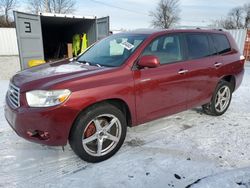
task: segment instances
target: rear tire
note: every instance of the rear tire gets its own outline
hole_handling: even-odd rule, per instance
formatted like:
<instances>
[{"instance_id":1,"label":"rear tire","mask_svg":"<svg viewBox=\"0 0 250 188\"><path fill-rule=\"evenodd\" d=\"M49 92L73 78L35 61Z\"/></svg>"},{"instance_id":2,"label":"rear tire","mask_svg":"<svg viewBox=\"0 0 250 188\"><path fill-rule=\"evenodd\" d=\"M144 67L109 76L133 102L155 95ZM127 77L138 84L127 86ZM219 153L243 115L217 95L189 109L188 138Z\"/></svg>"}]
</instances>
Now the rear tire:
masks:
<instances>
[{"instance_id":1,"label":"rear tire","mask_svg":"<svg viewBox=\"0 0 250 188\"><path fill-rule=\"evenodd\" d=\"M88 162L100 162L109 158L115 154L119 149L122 145L126 136L127 126L126 120L124 114L119 109L112 105L108 104L101 104L99 105L94 105L83 112L79 116L74 124L70 133L69 139L69 143L74 152L82 159Z\"/></svg>"},{"instance_id":2,"label":"rear tire","mask_svg":"<svg viewBox=\"0 0 250 188\"><path fill-rule=\"evenodd\" d=\"M220 81L215 90L212 98L210 102L211 103L206 104L202 106L203 110L206 114L215 116L219 116L225 113L230 105L230 104L232 97L232 87L230 83L226 81L222 80L223 81Z\"/></svg>"}]
</instances>

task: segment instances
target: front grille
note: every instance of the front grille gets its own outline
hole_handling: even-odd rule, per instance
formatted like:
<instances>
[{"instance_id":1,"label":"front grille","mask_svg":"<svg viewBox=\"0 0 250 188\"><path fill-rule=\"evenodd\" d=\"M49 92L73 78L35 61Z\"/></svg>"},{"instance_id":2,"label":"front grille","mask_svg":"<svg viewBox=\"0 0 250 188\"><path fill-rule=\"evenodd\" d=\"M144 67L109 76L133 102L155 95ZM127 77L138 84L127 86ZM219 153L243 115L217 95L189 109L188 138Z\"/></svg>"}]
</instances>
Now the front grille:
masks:
<instances>
[{"instance_id":1,"label":"front grille","mask_svg":"<svg viewBox=\"0 0 250 188\"><path fill-rule=\"evenodd\" d=\"M18 88L11 83L9 85L8 94L7 94L9 101L12 105L14 108L18 108L20 105L20 92L19 88Z\"/></svg>"}]
</instances>

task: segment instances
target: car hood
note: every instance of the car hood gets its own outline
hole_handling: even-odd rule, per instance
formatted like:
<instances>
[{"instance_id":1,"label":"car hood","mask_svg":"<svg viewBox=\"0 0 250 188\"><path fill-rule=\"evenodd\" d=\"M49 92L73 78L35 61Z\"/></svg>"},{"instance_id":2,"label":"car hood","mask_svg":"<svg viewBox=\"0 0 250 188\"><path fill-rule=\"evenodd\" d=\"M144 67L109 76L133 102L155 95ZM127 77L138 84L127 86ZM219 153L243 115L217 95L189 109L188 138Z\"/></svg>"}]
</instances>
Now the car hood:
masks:
<instances>
[{"instance_id":1,"label":"car hood","mask_svg":"<svg viewBox=\"0 0 250 188\"><path fill-rule=\"evenodd\" d=\"M61 82L67 81L78 78L88 76L111 69L112 68L103 67L91 66L80 63L76 61L72 62L70 62L67 60L62 60L64 61L60 61L53 63L49 63L21 71L16 74L11 80L11 81L15 86L19 87L21 92L33 89L46 89L53 85L54 85Z\"/></svg>"}]
</instances>

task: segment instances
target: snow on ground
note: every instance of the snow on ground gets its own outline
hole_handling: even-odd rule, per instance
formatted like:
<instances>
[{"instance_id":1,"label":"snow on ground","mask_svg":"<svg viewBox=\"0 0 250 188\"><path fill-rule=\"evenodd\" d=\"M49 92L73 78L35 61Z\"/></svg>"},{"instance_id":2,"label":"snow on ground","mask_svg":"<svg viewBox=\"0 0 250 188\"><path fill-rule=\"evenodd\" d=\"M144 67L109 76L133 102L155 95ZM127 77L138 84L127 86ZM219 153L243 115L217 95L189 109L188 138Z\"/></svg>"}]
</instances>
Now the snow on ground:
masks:
<instances>
[{"instance_id":1,"label":"snow on ground","mask_svg":"<svg viewBox=\"0 0 250 188\"><path fill-rule=\"evenodd\" d=\"M208 187L212 188L239 187L250 187L250 83L250 65L246 69L244 80L240 88L234 93L231 105L227 113L220 117L214 117L203 114L200 107L193 109L132 128L128 128L128 132L126 140L123 146L117 154L108 160L97 164L93 164L82 161L74 154L67 144L64 151L59 147L52 147L44 146L29 142L19 137L14 133L5 120L3 111L4 99L8 85L8 81L0 81L0 187L35 187L92 187L96 188L129 187L143 188L160 187Z\"/></svg>"}]
</instances>

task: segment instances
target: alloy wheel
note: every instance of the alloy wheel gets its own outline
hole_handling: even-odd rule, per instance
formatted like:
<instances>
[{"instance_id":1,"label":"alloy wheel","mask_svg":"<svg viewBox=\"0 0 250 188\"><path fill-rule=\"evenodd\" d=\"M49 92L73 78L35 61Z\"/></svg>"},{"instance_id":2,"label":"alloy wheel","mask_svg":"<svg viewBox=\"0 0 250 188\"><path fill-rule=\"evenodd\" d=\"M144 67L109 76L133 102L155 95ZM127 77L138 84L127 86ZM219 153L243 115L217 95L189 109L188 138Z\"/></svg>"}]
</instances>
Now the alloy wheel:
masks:
<instances>
[{"instance_id":1,"label":"alloy wheel","mask_svg":"<svg viewBox=\"0 0 250 188\"><path fill-rule=\"evenodd\" d=\"M83 147L88 154L92 156L97 156L97 157L105 155L110 152L115 148L119 141L121 137L121 133L122 129L121 124L118 118L113 115L109 114L103 114L93 119L89 122L84 130L82 138L82 143Z\"/></svg>"},{"instance_id":2,"label":"alloy wheel","mask_svg":"<svg viewBox=\"0 0 250 188\"><path fill-rule=\"evenodd\" d=\"M223 112L228 106L230 102L231 95L230 88L227 86L225 85L221 87L218 91L216 95L215 102L215 108L217 112Z\"/></svg>"}]
</instances>

